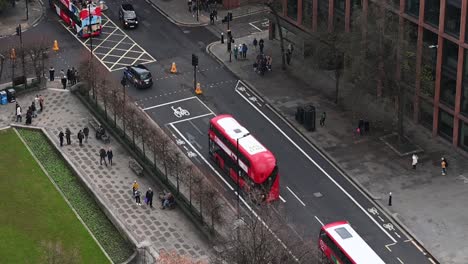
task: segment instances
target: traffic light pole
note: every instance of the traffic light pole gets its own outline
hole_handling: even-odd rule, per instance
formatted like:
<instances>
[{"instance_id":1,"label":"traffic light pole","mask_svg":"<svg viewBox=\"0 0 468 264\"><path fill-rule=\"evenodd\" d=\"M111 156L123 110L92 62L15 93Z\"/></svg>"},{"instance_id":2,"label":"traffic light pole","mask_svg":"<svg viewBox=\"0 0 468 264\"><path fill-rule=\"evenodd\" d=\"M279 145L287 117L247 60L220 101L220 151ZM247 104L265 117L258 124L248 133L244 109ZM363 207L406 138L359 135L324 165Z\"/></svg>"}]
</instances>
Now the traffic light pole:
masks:
<instances>
[{"instance_id":1,"label":"traffic light pole","mask_svg":"<svg viewBox=\"0 0 468 264\"><path fill-rule=\"evenodd\" d=\"M197 78L196 70L197 66L194 66L194 86L193 87L195 92L196 88Z\"/></svg>"}]
</instances>

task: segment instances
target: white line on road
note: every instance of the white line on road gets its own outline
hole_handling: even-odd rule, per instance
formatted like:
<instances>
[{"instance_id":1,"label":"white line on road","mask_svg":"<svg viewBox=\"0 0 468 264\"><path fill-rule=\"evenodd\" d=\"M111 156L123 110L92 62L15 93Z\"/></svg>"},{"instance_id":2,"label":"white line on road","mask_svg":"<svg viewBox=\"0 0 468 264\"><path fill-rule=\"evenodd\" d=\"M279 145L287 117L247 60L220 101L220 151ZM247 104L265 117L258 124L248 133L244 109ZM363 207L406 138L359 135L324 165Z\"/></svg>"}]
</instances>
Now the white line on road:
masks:
<instances>
[{"instance_id":1,"label":"white line on road","mask_svg":"<svg viewBox=\"0 0 468 264\"><path fill-rule=\"evenodd\" d=\"M402 264L404 264L404 262L398 257L397 256L398 261Z\"/></svg>"},{"instance_id":2,"label":"white line on road","mask_svg":"<svg viewBox=\"0 0 468 264\"><path fill-rule=\"evenodd\" d=\"M249 25L250 25L259 31L261 32L263 31L252 23L249 23Z\"/></svg>"},{"instance_id":3,"label":"white line on road","mask_svg":"<svg viewBox=\"0 0 468 264\"><path fill-rule=\"evenodd\" d=\"M386 222L385 221L382 217L378 216L378 217L382 222Z\"/></svg>"},{"instance_id":4,"label":"white line on road","mask_svg":"<svg viewBox=\"0 0 468 264\"><path fill-rule=\"evenodd\" d=\"M235 190L234 189L222 176L200 153L185 137L173 124L169 124L172 128L199 156L212 170L233 192ZM240 200L244 205L262 224L275 238L282 246L284 248L292 255L297 262L300 261L294 255L282 241L258 215L248 204L237 192L234 194L238 195Z\"/></svg>"},{"instance_id":5,"label":"white line on road","mask_svg":"<svg viewBox=\"0 0 468 264\"><path fill-rule=\"evenodd\" d=\"M436 264L436 263L432 258L428 258L431 263Z\"/></svg>"},{"instance_id":6,"label":"white line on road","mask_svg":"<svg viewBox=\"0 0 468 264\"><path fill-rule=\"evenodd\" d=\"M170 125L179 123L188 121L199 118L211 115L215 115L212 113L207 113L209 114L204 114L196 116L193 117L180 120L168 123Z\"/></svg>"},{"instance_id":7,"label":"white line on road","mask_svg":"<svg viewBox=\"0 0 468 264\"><path fill-rule=\"evenodd\" d=\"M306 204L292 191L287 185L286 188L287 188L289 192L291 192L296 199L304 206L306 206Z\"/></svg>"},{"instance_id":8,"label":"white line on road","mask_svg":"<svg viewBox=\"0 0 468 264\"><path fill-rule=\"evenodd\" d=\"M199 102L209 111L214 115L216 116L216 115L204 102L197 97L196 97Z\"/></svg>"},{"instance_id":9,"label":"white line on road","mask_svg":"<svg viewBox=\"0 0 468 264\"><path fill-rule=\"evenodd\" d=\"M385 247L386 247L388 251L392 252L392 249L391 251L390 246L392 246L396 244L396 243L397 242L385 245Z\"/></svg>"},{"instance_id":10,"label":"white line on road","mask_svg":"<svg viewBox=\"0 0 468 264\"><path fill-rule=\"evenodd\" d=\"M280 195L279 197L282 202L285 203L286 203L286 200Z\"/></svg>"},{"instance_id":11,"label":"white line on road","mask_svg":"<svg viewBox=\"0 0 468 264\"><path fill-rule=\"evenodd\" d=\"M425 253L422 249L416 242L412 240L411 242L412 242L414 246L418 248L418 250L424 254L425 256Z\"/></svg>"},{"instance_id":12,"label":"white line on road","mask_svg":"<svg viewBox=\"0 0 468 264\"><path fill-rule=\"evenodd\" d=\"M144 111L159 107L175 103L189 100L196 98L198 97L192 96L194 97L190 97L182 99L169 102L153 106L145 108L143 108Z\"/></svg>"},{"instance_id":13,"label":"white line on road","mask_svg":"<svg viewBox=\"0 0 468 264\"><path fill-rule=\"evenodd\" d=\"M325 175L353 202L374 222L392 241L396 243L397 241L370 215L340 184L332 177L318 164L300 147L283 131L264 113L241 93L236 89L241 82L245 87L247 87L243 82L239 80L236 86L235 91L245 100L259 113L283 135L290 142L310 161Z\"/></svg>"},{"instance_id":14,"label":"white line on road","mask_svg":"<svg viewBox=\"0 0 468 264\"><path fill-rule=\"evenodd\" d=\"M317 221L323 226L324 226L324 223L316 216L314 216Z\"/></svg>"}]
</instances>

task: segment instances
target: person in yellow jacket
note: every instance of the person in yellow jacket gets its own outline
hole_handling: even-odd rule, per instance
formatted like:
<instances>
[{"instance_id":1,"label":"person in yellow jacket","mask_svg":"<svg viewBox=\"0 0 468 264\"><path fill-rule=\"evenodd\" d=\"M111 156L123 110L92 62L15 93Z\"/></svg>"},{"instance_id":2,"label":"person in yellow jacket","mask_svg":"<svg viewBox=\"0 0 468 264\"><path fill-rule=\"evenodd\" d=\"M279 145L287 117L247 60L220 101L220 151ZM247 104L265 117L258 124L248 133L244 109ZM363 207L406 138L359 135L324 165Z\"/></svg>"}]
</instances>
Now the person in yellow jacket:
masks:
<instances>
[{"instance_id":1,"label":"person in yellow jacket","mask_svg":"<svg viewBox=\"0 0 468 264\"><path fill-rule=\"evenodd\" d=\"M135 194L135 190L136 192L139 188L139 183L138 185L137 181L134 181L133 186L132 184L132 188L133 192L131 193Z\"/></svg>"},{"instance_id":2,"label":"person in yellow jacket","mask_svg":"<svg viewBox=\"0 0 468 264\"><path fill-rule=\"evenodd\" d=\"M446 174L446 170L448 166L448 164L445 158L443 157L442 156L441 160L442 176L445 176Z\"/></svg>"}]
</instances>

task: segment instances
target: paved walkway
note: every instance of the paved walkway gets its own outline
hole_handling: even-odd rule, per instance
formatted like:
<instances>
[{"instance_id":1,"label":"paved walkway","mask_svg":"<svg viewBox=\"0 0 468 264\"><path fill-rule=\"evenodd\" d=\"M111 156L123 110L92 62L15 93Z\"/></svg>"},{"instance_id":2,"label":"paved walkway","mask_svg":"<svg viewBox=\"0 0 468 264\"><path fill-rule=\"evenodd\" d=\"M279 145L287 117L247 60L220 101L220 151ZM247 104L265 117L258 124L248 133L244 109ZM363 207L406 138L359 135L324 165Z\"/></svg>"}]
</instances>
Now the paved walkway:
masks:
<instances>
[{"instance_id":1,"label":"paved walkway","mask_svg":"<svg viewBox=\"0 0 468 264\"><path fill-rule=\"evenodd\" d=\"M339 110L330 99L325 99L329 92L335 90L333 81L324 74L305 70L301 63L293 57L291 65L284 73L281 69L279 42L268 40L267 32L236 39L236 44L245 43L249 45L247 60L229 62L229 57L225 44L215 43L208 47L209 52L221 61L241 79L246 80L299 129L315 144L331 157L356 181L360 183L369 193L385 207L410 230L441 263L448 264L456 263L461 264L468 263L468 213L465 200L468 195L468 164L466 156L455 152L450 143L439 139L432 139L430 131L420 126L409 125L406 130L407 135L425 151L419 155L420 160L417 170L411 170L411 156L399 157L378 138L384 134L377 131L368 136L355 137L352 132L358 121L352 118L351 113ZM325 128L320 127L314 132L305 131L294 119L295 107L305 104L314 104L319 114L325 110L327 117ZM273 71L261 76L255 73L252 66L256 55L252 42L254 37L265 39L265 54L273 56ZM448 176L441 176L439 161L442 156L447 157L450 164ZM388 207L386 201L389 192L393 192L393 207Z\"/></svg>"},{"instance_id":2,"label":"paved walkway","mask_svg":"<svg viewBox=\"0 0 468 264\"><path fill-rule=\"evenodd\" d=\"M92 185L94 192L101 196L112 213L123 223L130 234L139 243L147 242L154 251L158 252L162 250L174 250L183 255L188 255L197 260L207 260L210 253L208 242L197 228L180 209L168 210L159 209L158 193L162 190L149 179L136 176L128 167L129 155L121 145L115 139L111 139L111 144L104 144L94 138L95 132L90 128L90 139L80 148L76 135L79 130L88 125L88 120L91 116L87 109L82 105L78 99L67 90L55 89L61 86L58 82L49 83L48 87L55 87L37 92L45 96L45 111L33 119L33 125L45 127L50 135L57 140L55 144L59 144L58 136L59 131L68 128L72 131L72 144L61 148L68 157L80 171L81 177L85 177ZM131 186L134 180L138 180L143 196L150 186L155 193L154 204L155 209L150 209L147 205L137 206L132 196ZM6 126L14 121L14 104L0 105L0 126ZM98 152L101 147L107 148L112 147L114 155L114 165L107 167L99 164L99 157ZM23 108L24 113L33 100L35 93L18 97L18 102Z\"/></svg>"},{"instance_id":3,"label":"paved walkway","mask_svg":"<svg viewBox=\"0 0 468 264\"><path fill-rule=\"evenodd\" d=\"M209 18L210 11L199 11L198 22L195 12L189 12L187 0L145 0L150 3L151 3L165 16L172 22L180 26L199 26L208 25L210 22L210 16ZM250 5L245 5L231 10L227 10L223 8L218 5L218 19L215 23L221 23L221 21L228 11L233 14L233 18L261 12L264 12L266 9L263 4L252 4ZM197 1L193 0L193 4Z\"/></svg>"},{"instance_id":4,"label":"paved walkway","mask_svg":"<svg viewBox=\"0 0 468 264\"><path fill-rule=\"evenodd\" d=\"M16 5L2 12L0 16L0 38L1 38L16 34L16 28L20 23L23 32L36 25L41 19L45 12L45 8L43 4L42 0L38 0L34 1L28 1L28 19L26 19L26 1L15 1Z\"/></svg>"}]
</instances>

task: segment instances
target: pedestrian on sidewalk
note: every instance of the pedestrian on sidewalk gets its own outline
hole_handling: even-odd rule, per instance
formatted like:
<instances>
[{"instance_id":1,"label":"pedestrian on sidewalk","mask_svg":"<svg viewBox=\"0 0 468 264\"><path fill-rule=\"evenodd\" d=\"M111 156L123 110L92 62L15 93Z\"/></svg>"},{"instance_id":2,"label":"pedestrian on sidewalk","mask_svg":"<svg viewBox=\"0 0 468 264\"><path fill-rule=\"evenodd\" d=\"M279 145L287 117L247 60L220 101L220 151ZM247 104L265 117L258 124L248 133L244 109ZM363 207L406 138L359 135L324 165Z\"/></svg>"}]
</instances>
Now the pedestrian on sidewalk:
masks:
<instances>
[{"instance_id":1,"label":"pedestrian on sidewalk","mask_svg":"<svg viewBox=\"0 0 468 264\"><path fill-rule=\"evenodd\" d=\"M260 52L262 55L264 48L264 40L262 39L259 40L259 46Z\"/></svg>"},{"instance_id":2,"label":"pedestrian on sidewalk","mask_svg":"<svg viewBox=\"0 0 468 264\"><path fill-rule=\"evenodd\" d=\"M214 24L214 15L212 11L210 14L210 24Z\"/></svg>"},{"instance_id":3,"label":"pedestrian on sidewalk","mask_svg":"<svg viewBox=\"0 0 468 264\"><path fill-rule=\"evenodd\" d=\"M31 125L32 121L32 111L31 107L28 107L28 109L26 115L26 125Z\"/></svg>"},{"instance_id":4,"label":"pedestrian on sidewalk","mask_svg":"<svg viewBox=\"0 0 468 264\"><path fill-rule=\"evenodd\" d=\"M78 135L77 133L77 137L79 141L79 146L80 146L84 145L82 144L84 136L82 130L79 130Z\"/></svg>"},{"instance_id":5,"label":"pedestrian on sidewalk","mask_svg":"<svg viewBox=\"0 0 468 264\"><path fill-rule=\"evenodd\" d=\"M64 90L65 88L66 90L67 80L67 76L64 71L63 68L60 73L61 73L61 82Z\"/></svg>"},{"instance_id":6,"label":"pedestrian on sidewalk","mask_svg":"<svg viewBox=\"0 0 468 264\"><path fill-rule=\"evenodd\" d=\"M141 192L138 190L137 189L134 193L135 200L137 205L141 206L140 195L141 197Z\"/></svg>"},{"instance_id":7,"label":"pedestrian on sidewalk","mask_svg":"<svg viewBox=\"0 0 468 264\"><path fill-rule=\"evenodd\" d=\"M149 188L145 195L146 205L149 205L151 209L152 207L153 209L152 201L153 203L153 192L151 188Z\"/></svg>"},{"instance_id":8,"label":"pedestrian on sidewalk","mask_svg":"<svg viewBox=\"0 0 468 264\"><path fill-rule=\"evenodd\" d=\"M235 60L238 60L239 49L237 45L234 45L234 51L233 49L234 53Z\"/></svg>"},{"instance_id":9,"label":"pedestrian on sidewalk","mask_svg":"<svg viewBox=\"0 0 468 264\"><path fill-rule=\"evenodd\" d=\"M79 77L79 73L76 69L74 75L75 80L75 84L80 81Z\"/></svg>"},{"instance_id":10,"label":"pedestrian on sidewalk","mask_svg":"<svg viewBox=\"0 0 468 264\"><path fill-rule=\"evenodd\" d=\"M133 193L137 190L139 189L139 185L136 180L135 180L132 186L132 193Z\"/></svg>"},{"instance_id":11,"label":"pedestrian on sidewalk","mask_svg":"<svg viewBox=\"0 0 468 264\"><path fill-rule=\"evenodd\" d=\"M291 54L289 50L286 52L286 61L288 65L290 65L291 59Z\"/></svg>"},{"instance_id":12,"label":"pedestrian on sidewalk","mask_svg":"<svg viewBox=\"0 0 468 264\"><path fill-rule=\"evenodd\" d=\"M35 102L33 101L31 105L32 115L33 118L36 118L37 116L37 110Z\"/></svg>"},{"instance_id":13,"label":"pedestrian on sidewalk","mask_svg":"<svg viewBox=\"0 0 468 264\"><path fill-rule=\"evenodd\" d=\"M292 55L294 48L295 47L291 44L293 43L289 43L287 49L288 52Z\"/></svg>"},{"instance_id":14,"label":"pedestrian on sidewalk","mask_svg":"<svg viewBox=\"0 0 468 264\"><path fill-rule=\"evenodd\" d=\"M413 154L412 157L412 168L415 169L416 169L416 166L418 162L418 156L415 154Z\"/></svg>"},{"instance_id":15,"label":"pedestrian on sidewalk","mask_svg":"<svg viewBox=\"0 0 468 264\"><path fill-rule=\"evenodd\" d=\"M67 128L65 132L66 139L67 141L67 145L70 145L71 143L71 132L69 128Z\"/></svg>"},{"instance_id":16,"label":"pedestrian on sidewalk","mask_svg":"<svg viewBox=\"0 0 468 264\"><path fill-rule=\"evenodd\" d=\"M189 13L192 13L192 0L188 0L188 7Z\"/></svg>"},{"instance_id":17,"label":"pedestrian on sidewalk","mask_svg":"<svg viewBox=\"0 0 468 264\"><path fill-rule=\"evenodd\" d=\"M35 98L34 99L35 104L36 108L36 110L38 110L37 107L39 107L40 103L39 105L39 95L36 94Z\"/></svg>"},{"instance_id":18,"label":"pedestrian on sidewalk","mask_svg":"<svg viewBox=\"0 0 468 264\"><path fill-rule=\"evenodd\" d=\"M63 147L64 135L63 131L60 131L58 135L59 137L60 143L60 147Z\"/></svg>"},{"instance_id":19,"label":"pedestrian on sidewalk","mask_svg":"<svg viewBox=\"0 0 468 264\"><path fill-rule=\"evenodd\" d=\"M50 81L54 81L54 79L55 69L51 66L49 70L49 79Z\"/></svg>"},{"instance_id":20,"label":"pedestrian on sidewalk","mask_svg":"<svg viewBox=\"0 0 468 264\"><path fill-rule=\"evenodd\" d=\"M322 128L325 124L326 116L326 112L323 112L321 115L320 121L320 125Z\"/></svg>"},{"instance_id":21,"label":"pedestrian on sidewalk","mask_svg":"<svg viewBox=\"0 0 468 264\"><path fill-rule=\"evenodd\" d=\"M243 54L243 58L246 59L248 47L247 46L244 42L242 45Z\"/></svg>"},{"instance_id":22,"label":"pedestrian on sidewalk","mask_svg":"<svg viewBox=\"0 0 468 264\"><path fill-rule=\"evenodd\" d=\"M253 45L255 49L256 52L257 50L257 48L258 42L256 38L254 38L253 43Z\"/></svg>"},{"instance_id":23,"label":"pedestrian on sidewalk","mask_svg":"<svg viewBox=\"0 0 468 264\"><path fill-rule=\"evenodd\" d=\"M111 167L113 164L113 152L110 146L107 151L107 155L108 161Z\"/></svg>"},{"instance_id":24,"label":"pedestrian on sidewalk","mask_svg":"<svg viewBox=\"0 0 468 264\"><path fill-rule=\"evenodd\" d=\"M41 95L39 95L39 100L40 110L42 113L44 106L44 97Z\"/></svg>"},{"instance_id":25,"label":"pedestrian on sidewalk","mask_svg":"<svg viewBox=\"0 0 468 264\"><path fill-rule=\"evenodd\" d=\"M69 86L70 85L72 84L72 77L71 70L69 69L67 69L66 75Z\"/></svg>"},{"instance_id":26,"label":"pedestrian on sidewalk","mask_svg":"<svg viewBox=\"0 0 468 264\"><path fill-rule=\"evenodd\" d=\"M448 163L446 159L443 157L442 156L441 160L442 176L445 176L447 172Z\"/></svg>"},{"instance_id":27,"label":"pedestrian on sidewalk","mask_svg":"<svg viewBox=\"0 0 468 264\"><path fill-rule=\"evenodd\" d=\"M71 72L71 85L75 85L76 83L76 76L75 78L76 71L74 67L72 67Z\"/></svg>"},{"instance_id":28,"label":"pedestrian on sidewalk","mask_svg":"<svg viewBox=\"0 0 468 264\"><path fill-rule=\"evenodd\" d=\"M104 162L106 167L107 167L106 156L107 156L106 152L104 148L101 148L99 153L100 157L100 165L102 165L103 160Z\"/></svg>"},{"instance_id":29,"label":"pedestrian on sidewalk","mask_svg":"<svg viewBox=\"0 0 468 264\"><path fill-rule=\"evenodd\" d=\"M89 129L86 125L83 130L85 140L86 144L88 139L89 133Z\"/></svg>"},{"instance_id":30,"label":"pedestrian on sidewalk","mask_svg":"<svg viewBox=\"0 0 468 264\"><path fill-rule=\"evenodd\" d=\"M213 15L215 20L217 21L218 19L218 15L217 17L218 13L216 7L213 11Z\"/></svg>"},{"instance_id":31,"label":"pedestrian on sidewalk","mask_svg":"<svg viewBox=\"0 0 468 264\"><path fill-rule=\"evenodd\" d=\"M16 122L22 122L22 111L20 106L18 105L20 104L16 104Z\"/></svg>"}]
</instances>

